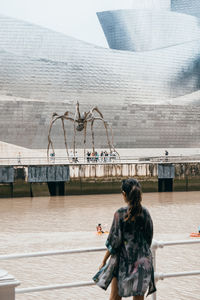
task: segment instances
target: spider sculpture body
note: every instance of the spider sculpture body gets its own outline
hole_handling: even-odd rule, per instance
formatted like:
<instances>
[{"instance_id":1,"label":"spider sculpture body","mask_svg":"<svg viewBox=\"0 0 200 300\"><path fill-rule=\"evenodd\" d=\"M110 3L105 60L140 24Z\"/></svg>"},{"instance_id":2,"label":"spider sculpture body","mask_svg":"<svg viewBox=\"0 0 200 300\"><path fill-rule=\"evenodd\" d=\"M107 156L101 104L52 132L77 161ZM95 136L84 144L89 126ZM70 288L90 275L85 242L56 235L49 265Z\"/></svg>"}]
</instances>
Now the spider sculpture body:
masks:
<instances>
[{"instance_id":1,"label":"spider sculpture body","mask_svg":"<svg viewBox=\"0 0 200 300\"><path fill-rule=\"evenodd\" d=\"M84 131L84 157L85 159L86 149L86 144L87 126L89 122L91 126L92 140L92 144L93 152L95 153L94 135L94 131L93 126L95 121L102 121L105 128L107 139L108 146L111 154L114 151L119 155L117 151L115 149L113 145L113 135L111 126L104 119L103 115L97 107L93 107L90 111L86 112L80 113L79 104L77 101L74 117L72 112L67 111L62 115L58 115L57 113L53 113L50 123L48 134L48 139L47 156L49 159L49 151L51 148L54 154L55 152L53 142L51 138L51 131L53 126L57 120L61 120L64 138L65 146L68 158L69 158L68 146L67 141L67 133L65 127L64 121L70 120L69 121L73 122L74 133L73 140L73 147L74 155L75 157L76 145L76 132L79 131ZM111 139L110 141L109 134L109 129L111 133Z\"/></svg>"}]
</instances>

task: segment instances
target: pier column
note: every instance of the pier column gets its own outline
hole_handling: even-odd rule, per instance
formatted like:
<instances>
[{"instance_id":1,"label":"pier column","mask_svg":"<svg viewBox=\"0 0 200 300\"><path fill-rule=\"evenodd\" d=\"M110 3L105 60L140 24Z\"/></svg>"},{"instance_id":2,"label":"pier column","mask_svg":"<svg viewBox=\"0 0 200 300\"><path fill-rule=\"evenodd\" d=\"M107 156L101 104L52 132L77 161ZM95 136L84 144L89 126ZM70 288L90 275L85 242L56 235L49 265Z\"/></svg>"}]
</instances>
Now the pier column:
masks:
<instances>
[{"instance_id":1,"label":"pier column","mask_svg":"<svg viewBox=\"0 0 200 300\"><path fill-rule=\"evenodd\" d=\"M3 300L15 300L15 287L19 285L21 283L15 279L12 275L8 274L8 272L0 269L0 299Z\"/></svg>"}]
</instances>

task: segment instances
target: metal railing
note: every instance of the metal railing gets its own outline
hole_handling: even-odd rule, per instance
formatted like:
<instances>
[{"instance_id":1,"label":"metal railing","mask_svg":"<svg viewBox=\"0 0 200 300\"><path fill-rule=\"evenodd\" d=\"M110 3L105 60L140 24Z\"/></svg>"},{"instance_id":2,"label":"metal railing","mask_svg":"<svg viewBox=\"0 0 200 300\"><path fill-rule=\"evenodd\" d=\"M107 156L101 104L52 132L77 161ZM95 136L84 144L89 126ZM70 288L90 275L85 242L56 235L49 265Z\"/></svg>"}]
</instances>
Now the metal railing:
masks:
<instances>
[{"instance_id":1,"label":"metal railing","mask_svg":"<svg viewBox=\"0 0 200 300\"><path fill-rule=\"evenodd\" d=\"M65 164L75 165L80 164L99 164L110 163L110 164L114 163L118 163L126 161L132 162L133 161L137 161L140 159L137 157L122 157L118 158L111 156L106 157L102 158L101 157L97 158L93 157L88 159L87 157L83 158L85 157L80 156L76 158L71 157L71 158L66 157L68 156L59 156L47 158L46 156L43 156L39 157L21 157L20 159L15 157L8 157L0 158L0 165L12 165L17 166L38 165L44 165Z\"/></svg>"},{"instance_id":2,"label":"metal railing","mask_svg":"<svg viewBox=\"0 0 200 300\"><path fill-rule=\"evenodd\" d=\"M157 249L162 248L163 248L166 246L184 245L197 244L199 243L200 245L200 241L199 239L195 239L193 240L188 240L170 241L158 241L154 240L152 244L152 252L154 264L155 278L156 281L160 280L164 280L165 278L178 277L191 276L200 275L200 270L191 271L185 272L167 273L160 273L156 272L156 253ZM153 294L152 295L152 300L156 300L157 298L157 294L155 293Z\"/></svg>"},{"instance_id":3,"label":"metal railing","mask_svg":"<svg viewBox=\"0 0 200 300\"><path fill-rule=\"evenodd\" d=\"M120 156L120 158L110 156L102 158L100 157L96 158L94 157L90 158L79 156L77 159L73 158L69 158L66 156L57 156L49 159L45 156L37 157L20 157L20 159L16 157L6 157L0 158L0 165L24 166L33 165L43 165L66 164L74 165L81 164L107 164L140 163L174 163L200 162L200 155L194 155L190 156L169 156L167 157L163 156L151 157L129 156Z\"/></svg>"},{"instance_id":4,"label":"metal railing","mask_svg":"<svg viewBox=\"0 0 200 300\"><path fill-rule=\"evenodd\" d=\"M28 253L24 253L5 255L0 255L0 260L20 259L24 258L33 257L40 257L45 256L58 255L79 253L84 253L101 251L105 251L107 247L96 247L92 248L71 249L55 251L37 252ZM16 294L21 294L37 292L49 290L68 288L80 287L96 285L93 281L87 281L85 282L80 282L67 284L60 284L43 286L39 286L27 288L16 289ZM152 252L154 260L154 268L156 272L156 252L158 248L162 248L166 246L183 245L196 244L200 243L200 239L193 239L195 240L190 240L168 241L158 241L154 240L152 244ZM183 272L169 273L159 273L155 272L155 281L166 279L165 278L177 277L190 276L200 275L200 270L196 270L194 271ZM152 296L152 299L155 300L158 298L155 292Z\"/></svg>"}]
</instances>

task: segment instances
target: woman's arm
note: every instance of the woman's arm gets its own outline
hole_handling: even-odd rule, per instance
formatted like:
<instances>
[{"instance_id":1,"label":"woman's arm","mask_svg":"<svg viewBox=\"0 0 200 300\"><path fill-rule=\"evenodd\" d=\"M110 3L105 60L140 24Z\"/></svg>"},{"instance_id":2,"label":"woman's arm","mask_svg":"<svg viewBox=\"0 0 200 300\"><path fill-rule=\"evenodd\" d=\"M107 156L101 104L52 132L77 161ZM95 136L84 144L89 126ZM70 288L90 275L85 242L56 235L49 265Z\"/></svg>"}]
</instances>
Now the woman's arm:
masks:
<instances>
[{"instance_id":1,"label":"woman's arm","mask_svg":"<svg viewBox=\"0 0 200 300\"><path fill-rule=\"evenodd\" d=\"M103 259L102 263L99 268L101 269L106 263L111 254L113 255L114 254L118 252L118 248L120 247L121 243L122 234L121 233L120 222L120 218L118 210L114 215L113 221L111 226L109 235L107 239L106 244L107 250Z\"/></svg>"},{"instance_id":2,"label":"woman's arm","mask_svg":"<svg viewBox=\"0 0 200 300\"><path fill-rule=\"evenodd\" d=\"M99 267L100 270L105 264L106 264L107 260L110 256L110 254L109 250L107 250L103 259L102 263Z\"/></svg>"},{"instance_id":3,"label":"woman's arm","mask_svg":"<svg viewBox=\"0 0 200 300\"><path fill-rule=\"evenodd\" d=\"M145 235L147 242L150 248L152 242L153 234L153 222L151 217L148 211L146 209L146 218L145 231Z\"/></svg>"}]
</instances>

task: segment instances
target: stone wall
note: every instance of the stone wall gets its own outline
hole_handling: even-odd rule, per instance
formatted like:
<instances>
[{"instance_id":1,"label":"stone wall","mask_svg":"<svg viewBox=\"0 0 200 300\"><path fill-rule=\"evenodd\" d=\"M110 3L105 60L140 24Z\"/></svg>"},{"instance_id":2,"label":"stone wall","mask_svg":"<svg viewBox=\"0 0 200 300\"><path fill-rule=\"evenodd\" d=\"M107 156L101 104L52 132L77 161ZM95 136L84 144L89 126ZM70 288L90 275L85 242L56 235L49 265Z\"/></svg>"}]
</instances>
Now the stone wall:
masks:
<instances>
[{"instance_id":1,"label":"stone wall","mask_svg":"<svg viewBox=\"0 0 200 300\"><path fill-rule=\"evenodd\" d=\"M130 177L134 177L138 179L142 186L143 192L157 192L159 180L158 175L158 163L129 163L125 164L88 164L84 165L78 164L70 165L70 181L68 176L69 175L68 171L58 174L61 179L59 182L57 178L54 182L51 176L51 187L54 191L51 195L61 195L59 191L61 191L62 195L81 194L110 193L120 193L121 180ZM40 175L37 181L34 176L34 180L28 180L28 168L22 166L20 167L8 167L14 170L14 181L5 180L5 173L9 170L5 169L1 172L0 170L0 197L9 197L13 196L17 197L30 196L50 196L50 186L46 176L42 182ZM173 191L179 191L200 190L200 165L199 161L194 163L179 163L169 164L171 163L162 164L162 169L166 166L168 171L170 165L173 167L174 172L170 173L170 177L173 181ZM42 170L48 173L47 167L43 166ZM68 181L63 181L63 173ZM167 174L168 178L169 172L162 172L162 174ZM57 174L54 167L54 173ZM59 169L62 166L58 166Z\"/></svg>"},{"instance_id":2,"label":"stone wall","mask_svg":"<svg viewBox=\"0 0 200 300\"><path fill-rule=\"evenodd\" d=\"M122 164L99 164L77 165L71 165L70 168L70 177L71 179L80 178L84 179L95 178L103 178L105 179L111 177L132 177L136 176L143 177L156 177L157 175L157 164L147 163L126 163Z\"/></svg>"}]
</instances>

